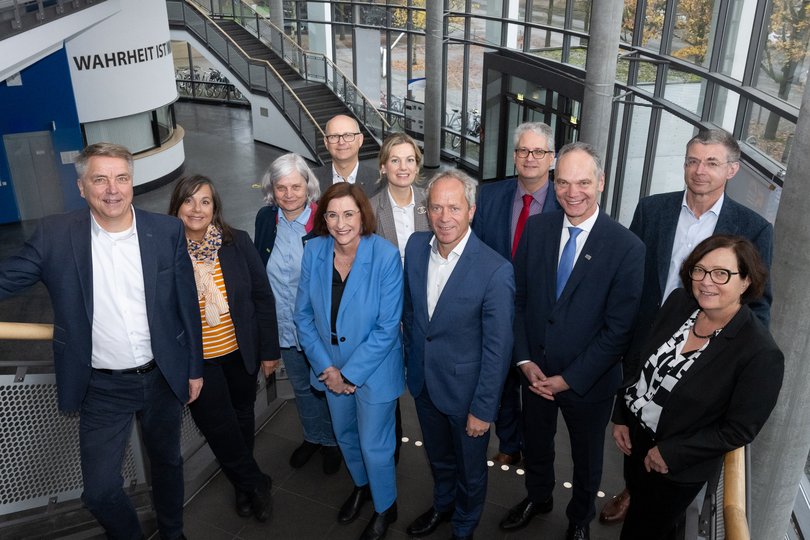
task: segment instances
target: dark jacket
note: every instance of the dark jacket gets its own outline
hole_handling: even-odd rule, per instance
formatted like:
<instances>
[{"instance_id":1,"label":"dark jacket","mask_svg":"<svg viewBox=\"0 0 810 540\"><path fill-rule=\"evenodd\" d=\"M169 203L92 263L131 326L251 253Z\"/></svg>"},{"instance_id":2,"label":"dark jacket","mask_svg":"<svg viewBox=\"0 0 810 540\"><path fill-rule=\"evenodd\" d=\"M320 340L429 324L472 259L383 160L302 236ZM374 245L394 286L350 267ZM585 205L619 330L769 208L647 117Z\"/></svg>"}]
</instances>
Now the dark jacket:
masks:
<instances>
[{"instance_id":1,"label":"dark jacket","mask_svg":"<svg viewBox=\"0 0 810 540\"><path fill-rule=\"evenodd\" d=\"M744 304L719 335L713 339L673 389L663 407L654 440L670 471L665 477L678 482L706 482L717 470L725 453L749 443L753 440L769 416L776 402L781 386L784 369L784 357L769 333L749 307ZM613 416L614 423L626 425L632 414L624 404L624 388L638 380L643 363L667 340L675 333L699 305L684 289L676 289L662 307L641 354L627 359L628 365L636 375L619 391Z\"/></svg>"}]
</instances>

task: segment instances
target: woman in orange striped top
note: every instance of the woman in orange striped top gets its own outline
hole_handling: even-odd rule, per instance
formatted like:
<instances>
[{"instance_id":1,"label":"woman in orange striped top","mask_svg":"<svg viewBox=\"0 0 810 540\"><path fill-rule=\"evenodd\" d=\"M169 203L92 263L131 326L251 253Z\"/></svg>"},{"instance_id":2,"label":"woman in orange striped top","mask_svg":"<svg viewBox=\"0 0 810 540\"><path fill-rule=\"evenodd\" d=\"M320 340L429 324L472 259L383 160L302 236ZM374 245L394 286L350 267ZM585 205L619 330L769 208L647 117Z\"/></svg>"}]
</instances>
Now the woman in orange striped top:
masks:
<instances>
[{"instance_id":1,"label":"woman in orange striped top","mask_svg":"<svg viewBox=\"0 0 810 540\"><path fill-rule=\"evenodd\" d=\"M189 406L195 422L207 440L224 472L236 489L236 512L244 518L252 514L261 521L268 519L271 512L271 478L261 471L253 456L254 424L254 404L256 396L256 377L260 363L267 377L276 369L280 355L274 299L260 258L246 232L229 227L222 218L220 198L211 180L203 176L192 176L178 181L172 195L169 212L184 222L189 254L193 263L203 331L204 373L204 386L199 398Z\"/></svg>"}]
</instances>

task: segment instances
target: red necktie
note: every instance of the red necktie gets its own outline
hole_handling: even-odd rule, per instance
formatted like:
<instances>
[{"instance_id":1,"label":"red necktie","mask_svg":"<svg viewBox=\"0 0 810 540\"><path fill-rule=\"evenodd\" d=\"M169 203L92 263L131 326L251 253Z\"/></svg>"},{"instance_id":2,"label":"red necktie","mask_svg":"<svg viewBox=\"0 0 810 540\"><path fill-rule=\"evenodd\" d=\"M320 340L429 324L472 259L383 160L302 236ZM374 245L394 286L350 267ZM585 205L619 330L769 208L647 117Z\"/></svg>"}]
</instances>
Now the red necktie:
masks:
<instances>
[{"instance_id":1,"label":"red necktie","mask_svg":"<svg viewBox=\"0 0 810 540\"><path fill-rule=\"evenodd\" d=\"M533 197L531 194L526 194L522 196L523 201L523 205L516 225L512 249L512 258L514 258L525 224L529 216L530 208Z\"/></svg>"}]
</instances>

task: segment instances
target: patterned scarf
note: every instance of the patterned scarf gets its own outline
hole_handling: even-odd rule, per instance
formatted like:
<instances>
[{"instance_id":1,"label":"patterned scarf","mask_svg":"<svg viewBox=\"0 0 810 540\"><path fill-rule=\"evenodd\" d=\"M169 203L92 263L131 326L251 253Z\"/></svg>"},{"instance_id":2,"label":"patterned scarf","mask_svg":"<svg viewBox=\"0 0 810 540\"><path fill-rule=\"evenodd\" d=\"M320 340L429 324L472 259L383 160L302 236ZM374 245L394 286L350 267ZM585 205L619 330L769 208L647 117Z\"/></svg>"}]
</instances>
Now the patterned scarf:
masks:
<instances>
[{"instance_id":1,"label":"patterned scarf","mask_svg":"<svg viewBox=\"0 0 810 540\"><path fill-rule=\"evenodd\" d=\"M214 277L218 251L222 243L222 232L212 224L210 224L202 241L198 242L187 238L187 250L194 265L194 275L197 289L198 299L202 304L206 322L209 327L214 327L220 324L220 316L228 312L229 308L227 301L215 282Z\"/></svg>"}]
</instances>

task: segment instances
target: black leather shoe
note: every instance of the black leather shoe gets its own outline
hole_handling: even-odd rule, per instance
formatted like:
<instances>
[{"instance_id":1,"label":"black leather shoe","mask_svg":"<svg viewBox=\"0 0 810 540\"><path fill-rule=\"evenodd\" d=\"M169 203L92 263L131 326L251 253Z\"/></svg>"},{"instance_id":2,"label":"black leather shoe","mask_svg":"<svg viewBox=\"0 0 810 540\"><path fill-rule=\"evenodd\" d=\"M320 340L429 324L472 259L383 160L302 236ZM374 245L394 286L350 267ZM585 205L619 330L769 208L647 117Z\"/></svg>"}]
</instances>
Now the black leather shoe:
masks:
<instances>
[{"instance_id":1,"label":"black leather shoe","mask_svg":"<svg viewBox=\"0 0 810 540\"><path fill-rule=\"evenodd\" d=\"M251 493L243 491L236 489L235 498L235 504L236 512L239 516L244 517L250 516L253 512L251 504Z\"/></svg>"},{"instance_id":2,"label":"black leather shoe","mask_svg":"<svg viewBox=\"0 0 810 540\"><path fill-rule=\"evenodd\" d=\"M305 465L317 451L321 448L320 444L313 443L305 440L300 446L295 449L290 458L289 463L292 468L299 468Z\"/></svg>"},{"instance_id":3,"label":"black leather shoe","mask_svg":"<svg viewBox=\"0 0 810 540\"><path fill-rule=\"evenodd\" d=\"M406 531L409 536L416 537L420 537L429 535L434 532L440 523L447 521L451 518L453 511L451 510L441 512L432 507L417 518L407 527Z\"/></svg>"},{"instance_id":4,"label":"black leather shoe","mask_svg":"<svg viewBox=\"0 0 810 540\"><path fill-rule=\"evenodd\" d=\"M588 525L582 526L575 525L570 522L566 534L566 540L590 540L589 529Z\"/></svg>"},{"instance_id":5,"label":"black leather shoe","mask_svg":"<svg viewBox=\"0 0 810 540\"><path fill-rule=\"evenodd\" d=\"M385 536L389 525L397 520L397 506L396 501L387 509L380 513L375 512L370 521L361 535L359 540L382 540Z\"/></svg>"},{"instance_id":6,"label":"black leather shoe","mask_svg":"<svg viewBox=\"0 0 810 540\"><path fill-rule=\"evenodd\" d=\"M325 475L330 475L335 474L340 468L342 460L341 452L337 446L322 446L323 460L322 468Z\"/></svg>"},{"instance_id":7,"label":"black leather shoe","mask_svg":"<svg viewBox=\"0 0 810 540\"><path fill-rule=\"evenodd\" d=\"M264 475L266 482L264 487L255 489L251 495L251 506L253 514L259 522L264 522L268 520L272 513L272 495L271 497L272 482L271 478L266 474Z\"/></svg>"},{"instance_id":8,"label":"black leather shoe","mask_svg":"<svg viewBox=\"0 0 810 540\"><path fill-rule=\"evenodd\" d=\"M507 531L520 529L526 526L536 514L543 513L549 513L553 507L553 498L551 497L540 503L535 503L526 498L510 510L506 517L498 524L500 528Z\"/></svg>"},{"instance_id":9,"label":"black leather shoe","mask_svg":"<svg viewBox=\"0 0 810 540\"><path fill-rule=\"evenodd\" d=\"M341 507L338 516L338 522L341 524L348 524L354 521L358 517L363 505L370 497L370 489L367 483L367 485L360 487L355 487L353 491Z\"/></svg>"}]
</instances>

